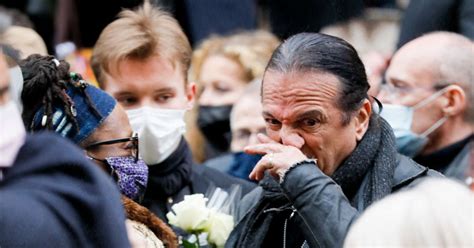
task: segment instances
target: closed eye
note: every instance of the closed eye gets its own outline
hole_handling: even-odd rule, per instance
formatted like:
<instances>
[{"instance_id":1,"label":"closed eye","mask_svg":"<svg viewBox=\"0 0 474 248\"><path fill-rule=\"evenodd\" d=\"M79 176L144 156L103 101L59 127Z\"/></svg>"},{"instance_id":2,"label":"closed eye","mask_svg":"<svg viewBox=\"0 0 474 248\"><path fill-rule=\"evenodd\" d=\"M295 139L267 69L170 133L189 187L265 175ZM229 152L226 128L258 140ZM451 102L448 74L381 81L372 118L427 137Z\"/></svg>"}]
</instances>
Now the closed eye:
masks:
<instances>
[{"instance_id":1,"label":"closed eye","mask_svg":"<svg viewBox=\"0 0 474 248\"><path fill-rule=\"evenodd\" d=\"M222 83L216 83L218 84L214 84L214 89L217 93L221 94L226 93L232 90L228 87L224 85L226 84Z\"/></svg>"}]
</instances>

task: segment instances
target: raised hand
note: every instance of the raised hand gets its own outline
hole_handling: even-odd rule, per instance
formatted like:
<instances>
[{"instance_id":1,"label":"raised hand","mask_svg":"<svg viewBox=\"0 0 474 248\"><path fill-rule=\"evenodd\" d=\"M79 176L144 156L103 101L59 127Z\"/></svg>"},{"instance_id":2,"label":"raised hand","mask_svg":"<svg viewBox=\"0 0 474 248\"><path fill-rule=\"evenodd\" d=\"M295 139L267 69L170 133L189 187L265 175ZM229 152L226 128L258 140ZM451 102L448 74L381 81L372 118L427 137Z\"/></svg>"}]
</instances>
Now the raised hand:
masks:
<instances>
[{"instance_id":1,"label":"raised hand","mask_svg":"<svg viewBox=\"0 0 474 248\"><path fill-rule=\"evenodd\" d=\"M276 142L272 140L264 134L258 134L258 139L261 144L247 146L244 150L246 153L253 154L259 154L264 155L254 168L252 172L250 173L249 178L253 180L261 180L263 177L265 171L268 170L272 176L273 176L277 179L280 179L292 165L293 165L308 158L297 148L292 146L286 146Z\"/></svg>"}]
</instances>

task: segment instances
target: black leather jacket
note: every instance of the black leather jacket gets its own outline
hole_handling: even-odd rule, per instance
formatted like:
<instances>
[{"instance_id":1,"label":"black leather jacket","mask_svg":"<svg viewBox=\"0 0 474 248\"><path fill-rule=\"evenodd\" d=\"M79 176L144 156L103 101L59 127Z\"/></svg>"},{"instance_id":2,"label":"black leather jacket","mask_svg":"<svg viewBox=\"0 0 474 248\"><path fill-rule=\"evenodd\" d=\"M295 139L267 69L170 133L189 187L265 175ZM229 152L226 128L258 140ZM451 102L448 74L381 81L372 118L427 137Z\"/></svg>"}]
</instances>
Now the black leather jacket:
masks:
<instances>
[{"instance_id":1,"label":"black leather jacket","mask_svg":"<svg viewBox=\"0 0 474 248\"><path fill-rule=\"evenodd\" d=\"M277 213L270 218L287 219L276 223L285 223L281 227L281 232L264 233L258 232L263 223L270 223L265 221L249 220L250 213L263 197L264 191L260 186L243 198L239 207L238 224L231 234L225 247L237 247L238 239L244 235L255 240L263 239L268 240L268 236L286 236L282 237L275 237L283 241L279 247L283 247L287 237L302 235L305 241L300 247L341 247L350 226L363 210L363 200L362 193L367 180L367 175L363 181L355 196L356 207L352 206L342 191L341 187L312 164L308 163L300 165L290 170L287 174L284 181L280 186L289 203L275 207L274 205L256 210L260 212L251 218L268 218L273 213ZM416 163L412 160L402 155L397 156L398 164L394 172L392 193L404 188L411 187L418 183L425 176L443 177L440 173L426 168ZM294 218L293 228L287 229L287 222L289 218ZM243 246L251 245L244 242ZM275 219L270 222L275 223Z\"/></svg>"}]
</instances>

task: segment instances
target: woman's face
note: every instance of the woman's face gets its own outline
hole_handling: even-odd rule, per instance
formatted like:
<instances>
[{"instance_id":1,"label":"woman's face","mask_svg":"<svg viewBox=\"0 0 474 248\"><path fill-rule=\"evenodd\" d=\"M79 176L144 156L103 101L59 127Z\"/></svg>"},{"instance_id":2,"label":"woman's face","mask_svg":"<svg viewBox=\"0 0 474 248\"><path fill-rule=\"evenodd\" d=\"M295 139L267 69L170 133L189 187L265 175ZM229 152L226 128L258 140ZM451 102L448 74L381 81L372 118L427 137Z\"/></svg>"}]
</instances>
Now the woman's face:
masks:
<instances>
[{"instance_id":1,"label":"woman's face","mask_svg":"<svg viewBox=\"0 0 474 248\"><path fill-rule=\"evenodd\" d=\"M126 114L122 107L118 103L110 114L103 122L82 145L83 148L90 146L90 144L107 141L111 141L110 144L104 144L91 147L86 149L87 155L93 159L100 166L107 171L109 169L107 165L99 160L103 160L108 157L127 156L135 156L137 152L137 142L130 141L112 142L116 140L124 139L132 137L133 132Z\"/></svg>"},{"instance_id":2,"label":"woman's face","mask_svg":"<svg viewBox=\"0 0 474 248\"><path fill-rule=\"evenodd\" d=\"M228 58L221 55L213 55L207 58L206 58L201 68L200 76L199 80L202 88L202 92L199 99L199 105L204 106L213 106L232 105L238 100L247 84L246 74L243 68L236 62Z\"/></svg>"}]
</instances>

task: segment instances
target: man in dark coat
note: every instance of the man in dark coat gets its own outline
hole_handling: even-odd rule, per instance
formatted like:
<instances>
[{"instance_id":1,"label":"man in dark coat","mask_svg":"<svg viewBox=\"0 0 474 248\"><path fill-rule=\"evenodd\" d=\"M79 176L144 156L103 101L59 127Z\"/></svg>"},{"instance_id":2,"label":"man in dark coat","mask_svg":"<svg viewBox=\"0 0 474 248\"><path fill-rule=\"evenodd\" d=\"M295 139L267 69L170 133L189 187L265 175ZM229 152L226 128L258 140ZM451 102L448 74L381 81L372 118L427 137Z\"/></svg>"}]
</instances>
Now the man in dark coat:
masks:
<instances>
[{"instance_id":1,"label":"man in dark coat","mask_svg":"<svg viewBox=\"0 0 474 248\"><path fill-rule=\"evenodd\" d=\"M413 40L406 44L395 53L386 74L386 83L379 95L386 108L380 113L389 123L394 130L398 149L400 153L413 157L413 160L422 165L438 171L449 177L471 184L472 178L469 171L473 163L469 157L469 153L474 149L473 120L474 104L474 72L473 68L474 52L474 42L459 34L448 32L433 32Z\"/></svg>"},{"instance_id":2,"label":"man in dark coat","mask_svg":"<svg viewBox=\"0 0 474 248\"><path fill-rule=\"evenodd\" d=\"M290 38L277 48L268 65L262 84L263 116L266 122L267 136L259 135L261 144L248 146L245 152L264 155L249 176L260 181L260 187L245 197L240 206L241 219L228 239L226 247L341 247L350 224L372 203L395 191L412 184L420 178L435 173L396 153L394 136L389 125L373 111L367 93L369 87L363 65L353 47L342 39L315 33L301 33Z\"/></svg>"},{"instance_id":3,"label":"man in dark coat","mask_svg":"<svg viewBox=\"0 0 474 248\"><path fill-rule=\"evenodd\" d=\"M206 193L209 188L218 187L228 190L234 185L241 185L243 195L254 188L254 184L230 176L211 168L194 164L190 148L183 136L185 129L184 115L186 111L192 109L196 91L195 83L187 81L187 75L192 51L189 43L177 21L163 11L146 3L135 11L126 10L120 13L121 17L107 26L101 34L94 48L92 59L92 66L101 88L114 97L126 110L132 127L139 135L141 156L149 167L149 174L146 194L142 203L158 216L164 219L172 204L183 200L185 194Z\"/></svg>"},{"instance_id":4,"label":"man in dark coat","mask_svg":"<svg viewBox=\"0 0 474 248\"><path fill-rule=\"evenodd\" d=\"M9 95L8 72L3 57L0 53L0 189L0 247L130 247L125 226L125 217L118 190L110 178L87 160L81 151L72 144L56 135L44 133L26 135L22 120L18 108Z\"/></svg>"}]
</instances>

